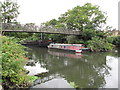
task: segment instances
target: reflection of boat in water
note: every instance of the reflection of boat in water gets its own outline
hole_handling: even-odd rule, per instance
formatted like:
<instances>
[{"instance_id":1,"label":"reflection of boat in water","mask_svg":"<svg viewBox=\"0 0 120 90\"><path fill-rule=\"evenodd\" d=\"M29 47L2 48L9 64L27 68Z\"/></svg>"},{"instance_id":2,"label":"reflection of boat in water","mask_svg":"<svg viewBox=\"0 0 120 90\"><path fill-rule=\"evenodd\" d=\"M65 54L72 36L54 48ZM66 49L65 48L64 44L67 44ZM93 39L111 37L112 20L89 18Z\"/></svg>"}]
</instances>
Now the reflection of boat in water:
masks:
<instances>
[{"instance_id":1,"label":"reflection of boat in water","mask_svg":"<svg viewBox=\"0 0 120 90\"><path fill-rule=\"evenodd\" d=\"M48 50L48 53L55 56L59 56L71 58L75 58L78 59L82 57L83 55L80 53L72 53L68 52L70 53L66 52L63 52L59 50Z\"/></svg>"}]
</instances>

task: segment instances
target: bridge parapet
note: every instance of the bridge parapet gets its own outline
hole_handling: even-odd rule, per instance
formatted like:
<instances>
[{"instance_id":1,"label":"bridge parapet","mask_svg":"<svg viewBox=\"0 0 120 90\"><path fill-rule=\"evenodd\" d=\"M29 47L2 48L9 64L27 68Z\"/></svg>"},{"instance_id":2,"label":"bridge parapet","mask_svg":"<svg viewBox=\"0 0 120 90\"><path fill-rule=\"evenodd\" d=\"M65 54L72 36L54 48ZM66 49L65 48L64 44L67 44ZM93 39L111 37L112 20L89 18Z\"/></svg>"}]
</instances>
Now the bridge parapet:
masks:
<instances>
[{"instance_id":1,"label":"bridge parapet","mask_svg":"<svg viewBox=\"0 0 120 90\"><path fill-rule=\"evenodd\" d=\"M11 30L16 31L16 30L29 31L33 31L31 30L37 31L37 28L39 31L39 27L34 25L33 27L33 25L29 25L19 24L4 24L6 23L2 24L2 27L3 31L6 30Z\"/></svg>"},{"instance_id":2,"label":"bridge parapet","mask_svg":"<svg viewBox=\"0 0 120 90\"><path fill-rule=\"evenodd\" d=\"M49 27L51 26L46 27L34 25L31 25L27 24L29 25L25 24L26 25L20 24L2 24L2 28L3 30L1 31L10 32L25 32L40 33L45 33L60 34L68 34L79 35L80 33L80 31L76 30L72 30L63 28L59 28Z\"/></svg>"}]
</instances>

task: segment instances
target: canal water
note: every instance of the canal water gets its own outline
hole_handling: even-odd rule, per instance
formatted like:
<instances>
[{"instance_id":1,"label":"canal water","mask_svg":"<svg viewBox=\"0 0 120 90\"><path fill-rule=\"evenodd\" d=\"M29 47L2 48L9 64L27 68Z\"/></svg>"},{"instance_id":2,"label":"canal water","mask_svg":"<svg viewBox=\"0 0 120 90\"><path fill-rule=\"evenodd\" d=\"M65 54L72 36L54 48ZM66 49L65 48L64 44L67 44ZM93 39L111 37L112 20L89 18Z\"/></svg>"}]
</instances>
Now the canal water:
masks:
<instances>
[{"instance_id":1,"label":"canal water","mask_svg":"<svg viewBox=\"0 0 120 90\"><path fill-rule=\"evenodd\" d=\"M90 52L86 52L79 54L71 53L73 52L54 50L50 50L46 48L36 47L29 47L30 49L28 50L29 60L29 64L26 65L25 68L30 71L29 74L29 75L33 75L41 77L41 79L36 80L33 85L32 87L35 88L71 88L72 86L76 86L80 88L118 88L118 62L119 58L118 53L117 51L113 52L93 52L95 53ZM42 73L44 74L41 74Z\"/></svg>"}]
</instances>

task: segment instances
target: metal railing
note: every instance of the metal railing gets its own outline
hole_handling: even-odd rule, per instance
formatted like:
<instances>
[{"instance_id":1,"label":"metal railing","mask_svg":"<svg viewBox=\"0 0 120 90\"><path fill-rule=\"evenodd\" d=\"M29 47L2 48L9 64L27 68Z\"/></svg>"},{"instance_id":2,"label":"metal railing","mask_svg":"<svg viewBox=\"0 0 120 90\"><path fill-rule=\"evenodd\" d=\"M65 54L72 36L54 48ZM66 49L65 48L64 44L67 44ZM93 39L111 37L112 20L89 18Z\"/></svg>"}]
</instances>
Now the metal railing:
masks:
<instances>
[{"instance_id":1,"label":"metal railing","mask_svg":"<svg viewBox=\"0 0 120 90\"><path fill-rule=\"evenodd\" d=\"M36 32L41 33L45 33L60 34L68 34L79 35L80 33L80 31L67 29L63 28L55 28L51 26L45 27L44 26L30 25L24 24L26 25L22 24L4 24L6 23L2 24L2 31L9 32L31 32L38 33Z\"/></svg>"}]
</instances>

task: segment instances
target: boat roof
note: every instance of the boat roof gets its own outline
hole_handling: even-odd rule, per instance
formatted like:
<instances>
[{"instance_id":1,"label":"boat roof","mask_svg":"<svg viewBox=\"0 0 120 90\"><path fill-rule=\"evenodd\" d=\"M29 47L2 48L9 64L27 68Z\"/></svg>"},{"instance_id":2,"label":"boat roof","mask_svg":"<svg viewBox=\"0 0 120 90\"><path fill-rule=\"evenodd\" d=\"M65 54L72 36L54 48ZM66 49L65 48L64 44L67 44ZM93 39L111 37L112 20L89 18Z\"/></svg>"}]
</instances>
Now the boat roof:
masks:
<instances>
[{"instance_id":1,"label":"boat roof","mask_svg":"<svg viewBox=\"0 0 120 90\"><path fill-rule=\"evenodd\" d=\"M56 43L52 43L49 45L64 45L68 46L71 45L76 46L80 46L84 44L66 44Z\"/></svg>"}]
</instances>

